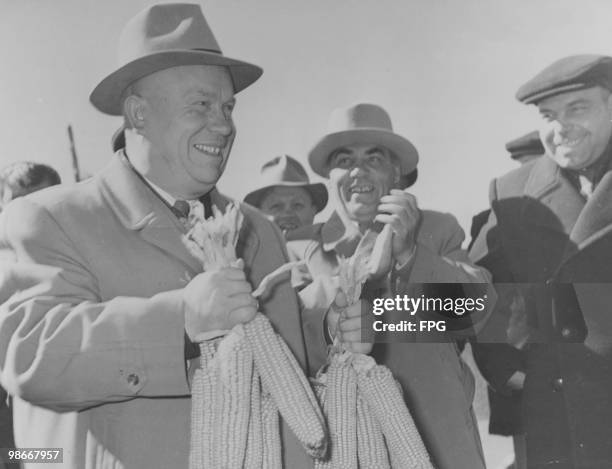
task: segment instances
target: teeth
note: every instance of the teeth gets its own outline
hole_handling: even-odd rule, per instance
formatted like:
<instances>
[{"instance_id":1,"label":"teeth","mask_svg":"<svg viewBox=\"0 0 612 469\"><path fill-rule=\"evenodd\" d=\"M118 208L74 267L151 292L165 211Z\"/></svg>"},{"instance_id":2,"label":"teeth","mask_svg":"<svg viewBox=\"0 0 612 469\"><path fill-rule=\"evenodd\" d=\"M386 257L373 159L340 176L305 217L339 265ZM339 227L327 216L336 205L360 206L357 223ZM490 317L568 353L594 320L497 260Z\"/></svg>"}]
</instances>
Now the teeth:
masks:
<instances>
[{"instance_id":1,"label":"teeth","mask_svg":"<svg viewBox=\"0 0 612 469\"><path fill-rule=\"evenodd\" d=\"M581 138L576 138L578 139L568 140L562 140L555 144L558 146L574 146L581 142Z\"/></svg>"},{"instance_id":2,"label":"teeth","mask_svg":"<svg viewBox=\"0 0 612 469\"><path fill-rule=\"evenodd\" d=\"M350 188L350 192L353 193L363 193L370 192L374 189L372 185L367 184L365 185L355 186Z\"/></svg>"},{"instance_id":3,"label":"teeth","mask_svg":"<svg viewBox=\"0 0 612 469\"><path fill-rule=\"evenodd\" d=\"M216 146L212 146L200 144L194 144L194 147L200 151L206 153L214 155L218 155L221 153L222 147Z\"/></svg>"}]
</instances>

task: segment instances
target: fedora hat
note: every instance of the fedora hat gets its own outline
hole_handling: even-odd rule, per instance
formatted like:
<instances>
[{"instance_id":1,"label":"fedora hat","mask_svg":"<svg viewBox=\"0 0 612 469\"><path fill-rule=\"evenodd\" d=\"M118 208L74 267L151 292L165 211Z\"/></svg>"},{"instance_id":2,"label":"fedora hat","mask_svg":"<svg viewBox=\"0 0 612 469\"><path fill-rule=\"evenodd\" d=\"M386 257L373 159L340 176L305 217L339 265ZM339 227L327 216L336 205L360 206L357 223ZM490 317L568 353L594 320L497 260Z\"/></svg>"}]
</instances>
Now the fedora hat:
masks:
<instances>
[{"instance_id":1,"label":"fedora hat","mask_svg":"<svg viewBox=\"0 0 612 469\"><path fill-rule=\"evenodd\" d=\"M327 203L328 199L328 194L325 185L321 183L310 183L308 175L302 165L292 157L287 155L283 155L274 158L263 165L261 169L261 174L263 181L263 185L258 189L251 192L245 196L244 201L254 206L259 207L262 199L270 188L278 186L293 187L302 187L310 193L313 203L317 208L317 212L321 211Z\"/></svg>"},{"instance_id":2,"label":"fedora hat","mask_svg":"<svg viewBox=\"0 0 612 469\"><path fill-rule=\"evenodd\" d=\"M126 24L120 36L118 48L118 66L116 70L104 78L96 87L90 95L90 101L98 110L111 115L122 115L121 98L126 88L139 79L158 71L177 66L194 65L215 65L227 67L236 93L247 87L259 78L263 71L258 66L224 56L213 34L204 17L200 6L196 4L176 3L153 5L140 12Z\"/></svg>"},{"instance_id":3,"label":"fedora hat","mask_svg":"<svg viewBox=\"0 0 612 469\"><path fill-rule=\"evenodd\" d=\"M389 115L382 107L374 104L362 103L345 108L335 109L330 116L328 127L328 132L314 147L310 152L308 157L311 168L318 174L327 178L329 171L329 157L336 149L353 144L379 144L387 148L395 154L400 162L402 176L410 173L416 168L418 161L418 152L412 143L404 137L394 133Z\"/></svg>"}]
</instances>

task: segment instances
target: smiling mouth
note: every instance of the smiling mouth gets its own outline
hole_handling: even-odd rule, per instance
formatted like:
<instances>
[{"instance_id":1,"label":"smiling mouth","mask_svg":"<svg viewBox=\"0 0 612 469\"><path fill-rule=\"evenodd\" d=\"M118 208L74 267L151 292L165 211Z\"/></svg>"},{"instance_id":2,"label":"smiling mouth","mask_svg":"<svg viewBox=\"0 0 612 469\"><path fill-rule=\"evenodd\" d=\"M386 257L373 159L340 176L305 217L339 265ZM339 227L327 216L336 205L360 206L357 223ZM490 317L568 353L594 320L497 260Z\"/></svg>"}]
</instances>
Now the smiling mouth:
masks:
<instances>
[{"instance_id":1,"label":"smiling mouth","mask_svg":"<svg viewBox=\"0 0 612 469\"><path fill-rule=\"evenodd\" d=\"M207 155L212 156L218 157L221 156L221 153L224 147L224 146L213 145L195 144L194 143L193 147L200 152Z\"/></svg>"},{"instance_id":2,"label":"smiling mouth","mask_svg":"<svg viewBox=\"0 0 612 469\"><path fill-rule=\"evenodd\" d=\"M352 194L359 194L370 193L374 191L374 186L370 184L360 184L352 186L349 189L349 193Z\"/></svg>"},{"instance_id":3,"label":"smiling mouth","mask_svg":"<svg viewBox=\"0 0 612 469\"><path fill-rule=\"evenodd\" d=\"M574 147L581 143L583 139L582 137L577 137L579 138L571 139L564 139L557 141L554 142L555 146L560 147Z\"/></svg>"},{"instance_id":4,"label":"smiling mouth","mask_svg":"<svg viewBox=\"0 0 612 469\"><path fill-rule=\"evenodd\" d=\"M282 231L289 231L297 229L299 226L299 225L293 222L281 222L280 221L279 226Z\"/></svg>"}]
</instances>

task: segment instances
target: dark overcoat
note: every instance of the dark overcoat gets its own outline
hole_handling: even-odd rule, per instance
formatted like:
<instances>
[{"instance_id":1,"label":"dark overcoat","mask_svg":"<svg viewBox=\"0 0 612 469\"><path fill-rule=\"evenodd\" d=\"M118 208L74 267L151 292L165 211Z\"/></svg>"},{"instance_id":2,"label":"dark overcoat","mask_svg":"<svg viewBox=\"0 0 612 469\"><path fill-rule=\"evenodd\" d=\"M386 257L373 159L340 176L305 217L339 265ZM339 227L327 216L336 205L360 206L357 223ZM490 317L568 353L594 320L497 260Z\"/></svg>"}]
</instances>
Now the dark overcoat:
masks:
<instances>
[{"instance_id":1,"label":"dark overcoat","mask_svg":"<svg viewBox=\"0 0 612 469\"><path fill-rule=\"evenodd\" d=\"M494 181L491 186L491 201L492 213L470 252L474 260L489 269L495 282L519 282L527 298L525 312L531 335L524 351L526 377L523 393L523 420L527 441L528 468L612 468L612 315L610 310L612 291L612 172L606 173L587 202L565 177L551 158L541 158ZM492 378L494 387L501 387L518 367L511 353L497 355L500 359Z\"/></svg>"}]
</instances>

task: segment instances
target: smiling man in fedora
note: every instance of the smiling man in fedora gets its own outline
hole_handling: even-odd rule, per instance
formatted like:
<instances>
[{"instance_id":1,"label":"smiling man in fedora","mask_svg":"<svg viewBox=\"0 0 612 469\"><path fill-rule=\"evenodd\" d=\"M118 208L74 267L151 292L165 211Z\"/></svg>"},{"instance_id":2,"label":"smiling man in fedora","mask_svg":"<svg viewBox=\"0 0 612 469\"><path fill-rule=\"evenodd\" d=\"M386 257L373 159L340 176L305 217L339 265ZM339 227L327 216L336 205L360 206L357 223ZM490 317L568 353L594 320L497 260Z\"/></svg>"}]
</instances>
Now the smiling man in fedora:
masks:
<instances>
[{"instance_id":1,"label":"smiling man in fedora","mask_svg":"<svg viewBox=\"0 0 612 469\"><path fill-rule=\"evenodd\" d=\"M328 134L322 137L309 154L310 167L318 174L328 179L330 202L334 211L328 221L288 233L288 248L291 255L306 261L307 271L294 280L305 307L303 313L310 336L327 335L330 342L337 338L354 352L371 354L377 362L388 367L402 386L405 399L435 466L441 469L485 468L478 433L471 407L474 390L473 377L461 359L452 337L411 334L383 343L362 342L367 335L362 314L370 315L372 309L367 300L407 295L417 297L426 292L423 288L440 283L467 283L488 281L486 272L472 264L461 247L465 236L453 216L420 208L414 195L403 189L413 182L418 159L417 150L409 140L393 131L389 114L377 104L361 103L349 107L335 110L330 117ZM337 275L339 258L352 255L368 229L378 230L385 225L390 226L394 237L385 250L390 260L383 270L365 282L362 300L347 308L345 298L324 279ZM311 349L309 353L310 365L315 369L326 362L325 349ZM408 314L400 312L401 320Z\"/></svg>"},{"instance_id":2,"label":"smiling man in fedora","mask_svg":"<svg viewBox=\"0 0 612 469\"><path fill-rule=\"evenodd\" d=\"M285 233L303 226L311 225L316 214L326 206L328 198L327 191L323 183L310 183L308 176L301 163L286 154L272 159L262 166L260 187L245 196L244 201L258 208Z\"/></svg>"},{"instance_id":3,"label":"smiling man in fedora","mask_svg":"<svg viewBox=\"0 0 612 469\"><path fill-rule=\"evenodd\" d=\"M230 329L233 325L251 320L258 309L250 288L286 260L281 237L273 224L245 204L241 207L245 220L237 246L238 256L244 260L248 277L240 268L202 273L201 264L183 244L187 211L199 205L224 207L229 201L214 188L225 168L235 134L232 116L236 94L254 82L262 74L261 68L223 55L198 5L176 3L151 6L133 18L124 29L119 44L119 67L100 82L89 99L103 113L124 117L125 147L116 152L107 168L87 182L18 199L7 206L1 220L0 254L25 262L56 267L52 276L4 304L0 312L0 381L15 397L15 434L19 447L63 448L63 468L185 468L189 467L190 393L185 364L199 352L190 339L211 330ZM270 319L302 365L306 365L303 336L295 294L287 278L258 306ZM283 455L286 468L312 467L312 461L283 426Z\"/></svg>"}]
</instances>

